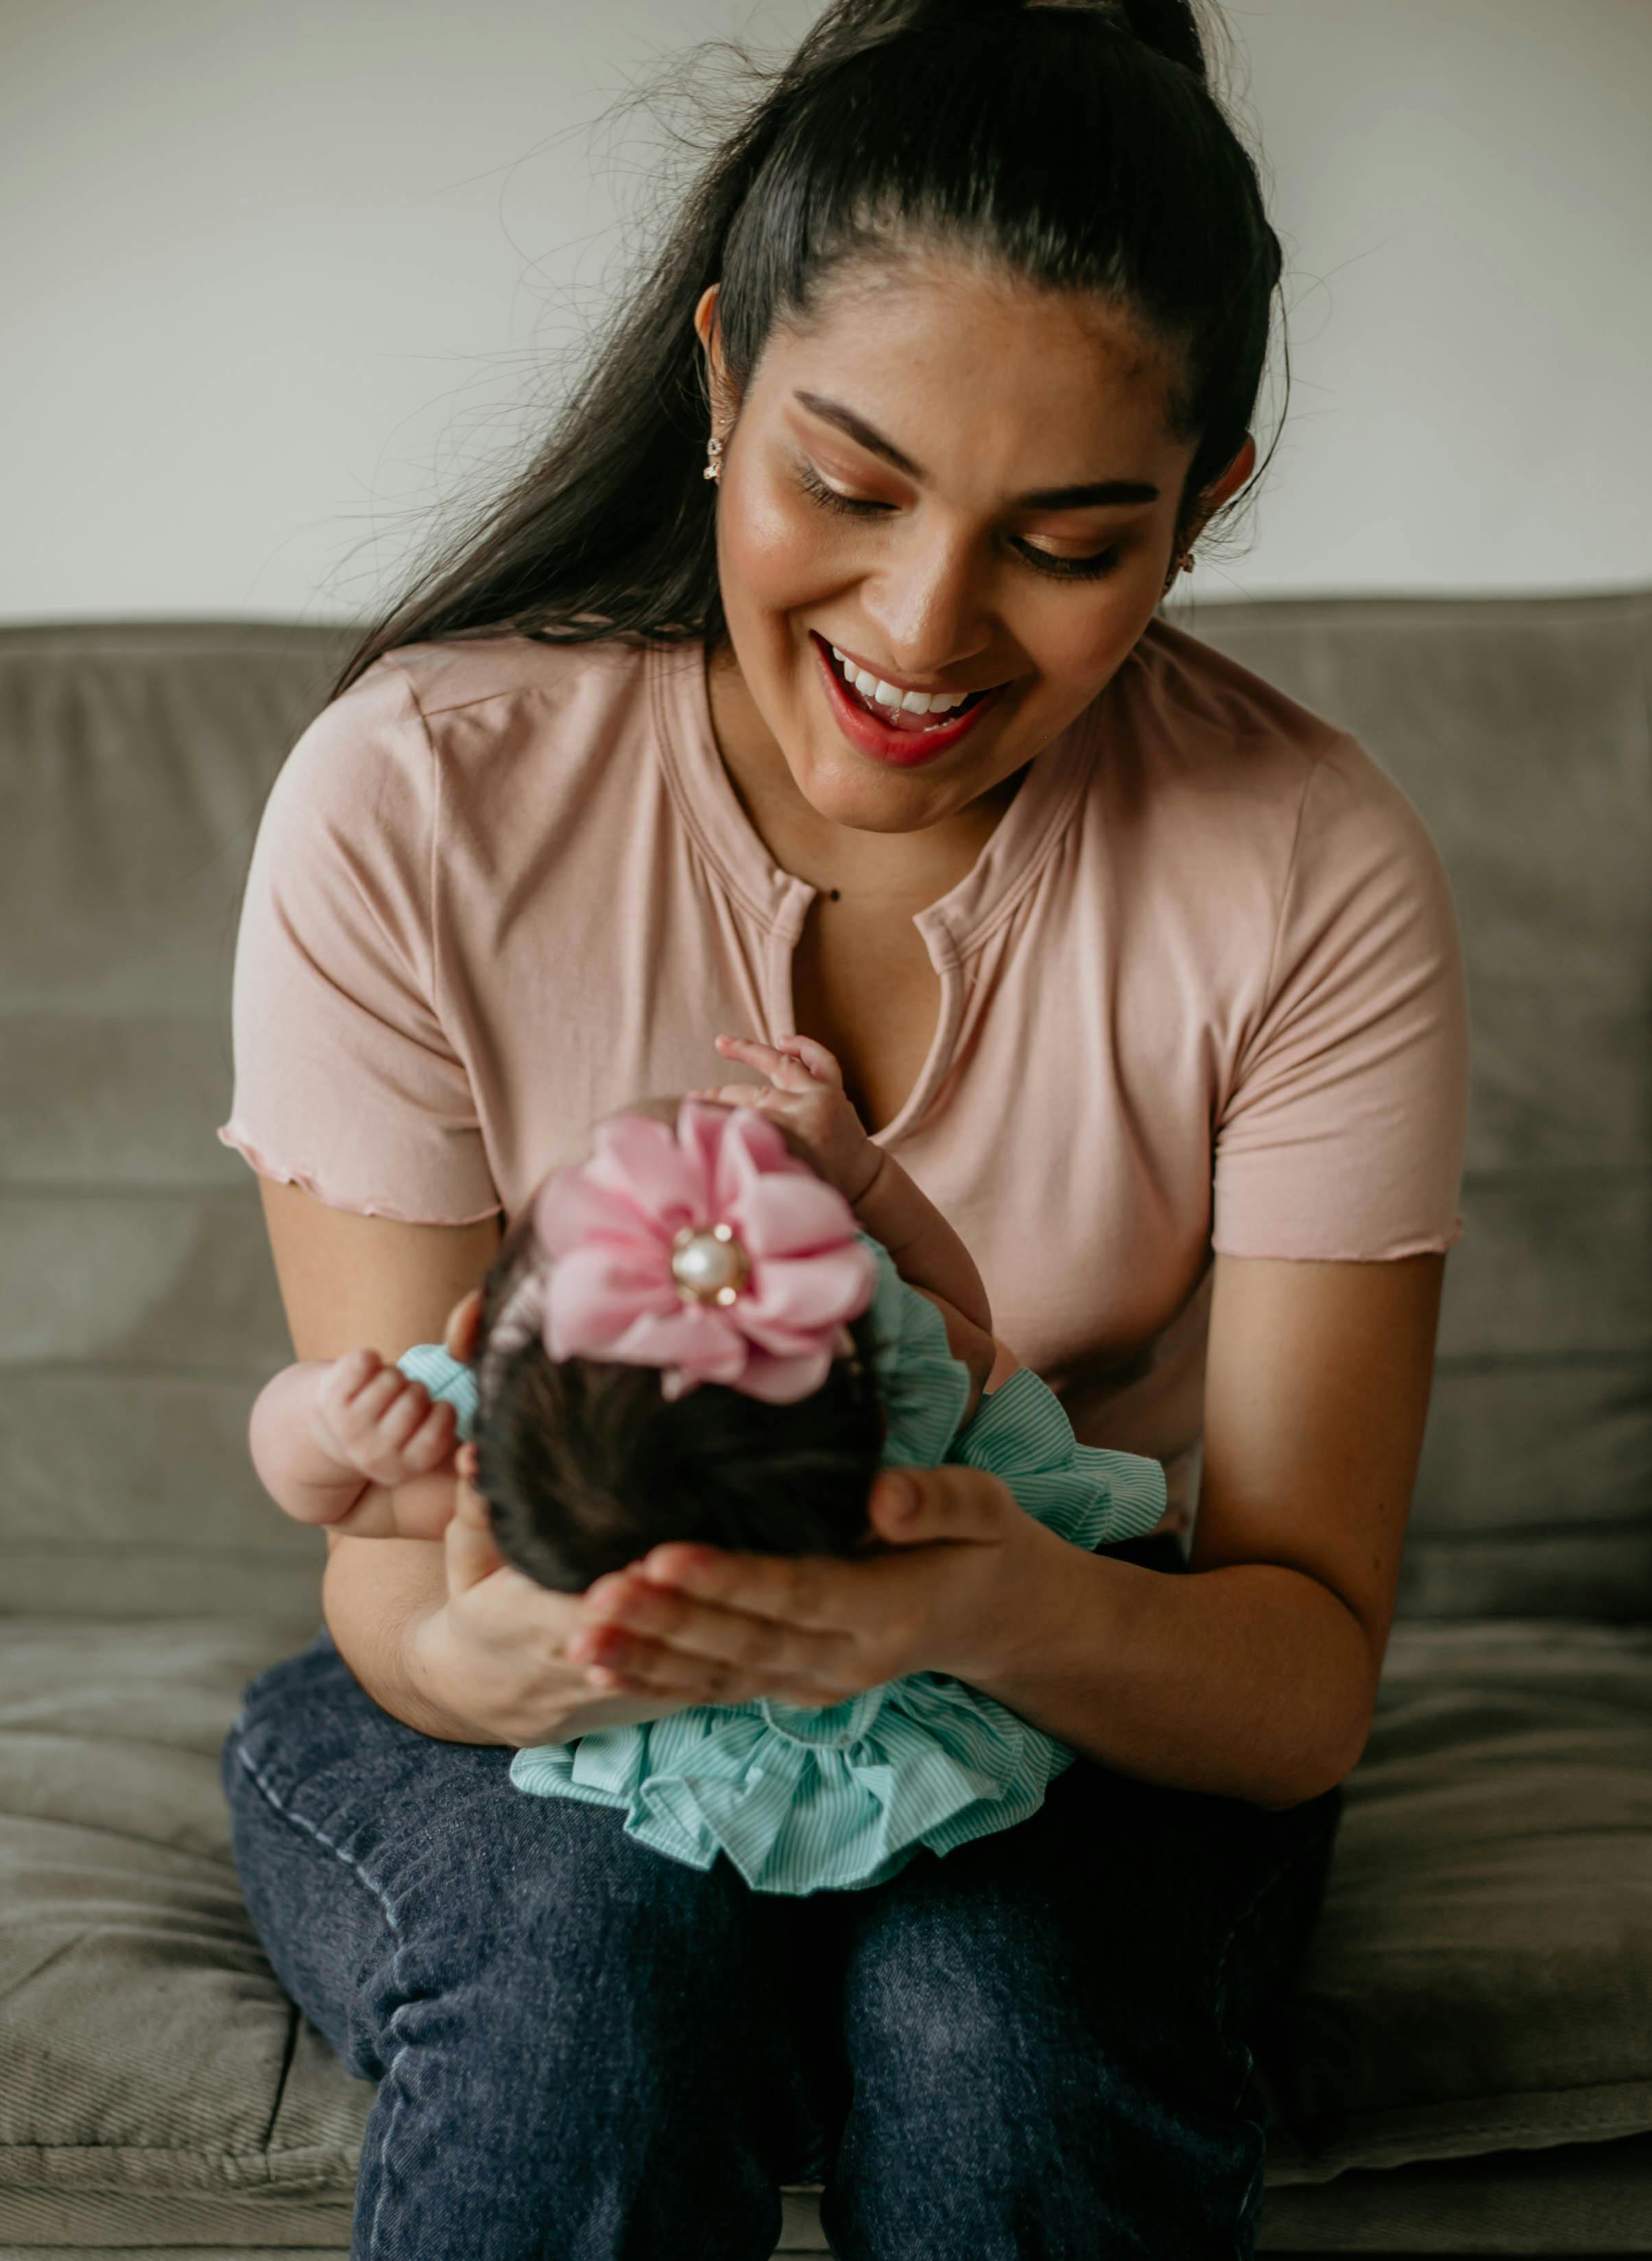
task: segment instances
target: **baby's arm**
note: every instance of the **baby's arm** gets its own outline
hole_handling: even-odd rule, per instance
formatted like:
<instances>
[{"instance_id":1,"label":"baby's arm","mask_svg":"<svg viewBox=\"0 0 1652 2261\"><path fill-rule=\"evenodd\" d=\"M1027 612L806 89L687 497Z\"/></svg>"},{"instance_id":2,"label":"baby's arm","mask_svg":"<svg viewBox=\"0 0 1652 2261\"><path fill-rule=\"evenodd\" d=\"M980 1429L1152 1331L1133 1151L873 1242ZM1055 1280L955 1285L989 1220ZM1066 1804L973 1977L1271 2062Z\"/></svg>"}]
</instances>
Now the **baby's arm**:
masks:
<instances>
[{"instance_id":1,"label":"baby's arm","mask_svg":"<svg viewBox=\"0 0 1652 2261\"><path fill-rule=\"evenodd\" d=\"M778 1116L805 1142L826 1178L848 1199L863 1230L884 1245L903 1280L937 1303L946 1323L951 1348L971 1372L972 1386L966 1418L973 1417L984 1388L995 1389L1021 1361L994 1337L989 1299L978 1270L959 1235L890 1152L873 1142L843 1088L841 1069L829 1048L805 1036L786 1037L777 1046L719 1035L718 1051L754 1066L769 1078L771 1087L725 1086L698 1094L729 1103L749 1103Z\"/></svg>"},{"instance_id":2,"label":"baby's arm","mask_svg":"<svg viewBox=\"0 0 1652 2261\"><path fill-rule=\"evenodd\" d=\"M284 1369L259 1393L249 1423L249 1444L255 1468L273 1499L294 1519L358 1535L439 1538L454 1511L456 1414L450 1403L431 1401L426 1389L369 1349L331 1360L298 1362Z\"/></svg>"}]
</instances>

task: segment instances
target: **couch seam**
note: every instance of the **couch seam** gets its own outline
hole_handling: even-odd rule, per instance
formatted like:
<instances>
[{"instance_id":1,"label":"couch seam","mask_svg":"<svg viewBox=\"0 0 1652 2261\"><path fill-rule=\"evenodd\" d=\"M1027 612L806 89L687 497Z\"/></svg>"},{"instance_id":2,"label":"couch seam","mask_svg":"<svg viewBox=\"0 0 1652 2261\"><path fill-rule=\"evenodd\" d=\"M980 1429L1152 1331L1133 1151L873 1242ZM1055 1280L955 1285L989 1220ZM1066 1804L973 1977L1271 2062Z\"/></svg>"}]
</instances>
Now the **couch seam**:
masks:
<instances>
[{"instance_id":1,"label":"couch seam","mask_svg":"<svg viewBox=\"0 0 1652 2261\"><path fill-rule=\"evenodd\" d=\"M269 2156L275 2131L295 2059L299 2016L298 2006L290 2002L286 2041L269 2117L260 2147L260 2153L266 2157Z\"/></svg>"}]
</instances>

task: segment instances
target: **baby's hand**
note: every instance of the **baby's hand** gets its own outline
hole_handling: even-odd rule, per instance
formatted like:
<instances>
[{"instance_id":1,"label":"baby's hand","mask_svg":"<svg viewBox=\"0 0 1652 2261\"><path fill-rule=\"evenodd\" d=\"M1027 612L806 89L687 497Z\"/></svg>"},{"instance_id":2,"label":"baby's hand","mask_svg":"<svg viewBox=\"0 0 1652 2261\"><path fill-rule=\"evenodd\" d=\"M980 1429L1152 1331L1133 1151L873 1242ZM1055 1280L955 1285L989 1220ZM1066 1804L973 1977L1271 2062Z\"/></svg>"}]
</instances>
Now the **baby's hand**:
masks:
<instances>
[{"instance_id":1,"label":"baby's hand","mask_svg":"<svg viewBox=\"0 0 1652 2261\"><path fill-rule=\"evenodd\" d=\"M747 1106L779 1119L809 1150L823 1176L853 1204L867 1190L882 1160L846 1095L837 1060L827 1047L808 1036L783 1037L775 1046L719 1033L715 1041L722 1057L752 1066L769 1079L768 1087L747 1083L698 1089L686 1095Z\"/></svg>"},{"instance_id":2,"label":"baby's hand","mask_svg":"<svg viewBox=\"0 0 1652 2261\"><path fill-rule=\"evenodd\" d=\"M445 1401L432 1402L426 1389L370 1349L359 1349L335 1360L321 1382L312 1415L312 1436L324 1452L380 1485L393 1486L435 1470L453 1456L456 1430L456 1409Z\"/></svg>"}]
</instances>

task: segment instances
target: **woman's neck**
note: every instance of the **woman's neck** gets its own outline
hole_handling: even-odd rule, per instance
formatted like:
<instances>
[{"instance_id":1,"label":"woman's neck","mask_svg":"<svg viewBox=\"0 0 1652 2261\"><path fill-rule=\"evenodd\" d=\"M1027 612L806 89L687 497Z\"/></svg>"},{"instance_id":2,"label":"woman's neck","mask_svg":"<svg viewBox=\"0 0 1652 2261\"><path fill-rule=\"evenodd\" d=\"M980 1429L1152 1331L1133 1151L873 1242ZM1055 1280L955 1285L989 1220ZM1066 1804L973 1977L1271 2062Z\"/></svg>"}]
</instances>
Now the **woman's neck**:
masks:
<instances>
[{"instance_id":1,"label":"woman's neck","mask_svg":"<svg viewBox=\"0 0 1652 2261\"><path fill-rule=\"evenodd\" d=\"M912 832L882 833L837 824L824 817L806 800L754 703L728 644L707 651L707 689L717 750L744 813L778 865L830 897L880 902L909 913L939 899L966 876L1013 800L1026 772L1024 767L939 824Z\"/></svg>"}]
</instances>

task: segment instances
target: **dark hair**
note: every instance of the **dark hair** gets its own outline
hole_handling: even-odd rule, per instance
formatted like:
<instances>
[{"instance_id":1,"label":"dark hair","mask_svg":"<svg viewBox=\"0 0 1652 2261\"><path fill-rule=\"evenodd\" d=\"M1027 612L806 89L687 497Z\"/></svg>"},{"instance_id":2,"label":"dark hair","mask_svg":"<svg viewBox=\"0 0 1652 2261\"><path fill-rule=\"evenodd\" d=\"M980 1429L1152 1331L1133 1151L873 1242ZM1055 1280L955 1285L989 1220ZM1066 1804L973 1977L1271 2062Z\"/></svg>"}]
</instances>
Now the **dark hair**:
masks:
<instances>
[{"instance_id":1,"label":"dark hair","mask_svg":"<svg viewBox=\"0 0 1652 2261\"><path fill-rule=\"evenodd\" d=\"M987 255L1036 286L1096 295L1127 310L1172 356L1171 427L1195 448L1178 509L1177 547L1206 489L1243 446L1264 371L1282 252L1266 216L1257 169L1211 90L1195 0L834 0L777 77L724 141L692 190L649 274L611 324L539 456L358 642L332 690L334 697L380 655L406 642L511 632L561 642L625 634L658 642L722 636L712 508L703 475L710 403L693 314L703 290L716 282L722 351L732 383L743 390L777 320L808 321L827 275L847 258L941 244Z\"/></svg>"},{"instance_id":2,"label":"dark hair","mask_svg":"<svg viewBox=\"0 0 1652 2261\"><path fill-rule=\"evenodd\" d=\"M540 1263L528 1202L506 1231L484 1282L481 1326L474 1362L478 1390L477 1480L500 1553L528 1575L556 1590L578 1591L668 1539L695 1540L737 1550L781 1554L853 1553L871 1533L867 1501L885 1442L887 1400L875 1377L876 1334L869 1311L848 1324L855 1353L834 1360L822 1387L801 1400L773 1404L729 1388L706 1382L673 1403L664 1400L657 1367L579 1358L552 1361L539 1339L494 1350L493 1328L521 1281ZM675 1102L642 1101L625 1111L675 1116ZM784 1125L778 1125L794 1153L810 1157Z\"/></svg>"}]
</instances>

